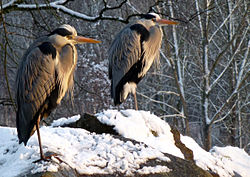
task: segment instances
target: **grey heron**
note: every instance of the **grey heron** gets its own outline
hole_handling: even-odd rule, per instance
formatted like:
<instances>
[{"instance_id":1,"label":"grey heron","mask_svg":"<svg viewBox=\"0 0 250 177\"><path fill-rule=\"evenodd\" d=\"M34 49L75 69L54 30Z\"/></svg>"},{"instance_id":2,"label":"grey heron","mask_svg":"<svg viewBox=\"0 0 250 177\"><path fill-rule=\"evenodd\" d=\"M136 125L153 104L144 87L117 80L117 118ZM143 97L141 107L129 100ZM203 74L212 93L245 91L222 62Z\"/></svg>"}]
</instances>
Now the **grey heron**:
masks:
<instances>
[{"instance_id":1,"label":"grey heron","mask_svg":"<svg viewBox=\"0 0 250 177\"><path fill-rule=\"evenodd\" d=\"M136 91L137 85L145 75L150 68L152 64L155 59L159 58L159 54L160 50L163 33L162 32L161 26L168 25L166 24L175 25L179 23L165 19L161 19L159 15L154 13L143 14L141 19L129 24L122 29L115 37L110 47L108 52L109 64L109 78L111 81L111 97L114 101L114 105L119 105L126 100L129 93L132 93L134 96L135 109L138 110L136 95Z\"/></svg>"},{"instance_id":2,"label":"grey heron","mask_svg":"<svg viewBox=\"0 0 250 177\"><path fill-rule=\"evenodd\" d=\"M73 82L74 72L77 62L77 51L75 46L76 44L91 43L99 43L99 41L81 36L78 36L75 28L67 24L64 24L49 34L34 41L23 55L17 71L16 80L16 102L17 104L16 121L19 143L27 144L27 142L36 130L37 131L41 160L45 160L49 157L45 157L43 153L39 128L39 122L44 118L48 117L53 110L55 109L67 92L73 92Z\"/></svg>"}]
</instances>

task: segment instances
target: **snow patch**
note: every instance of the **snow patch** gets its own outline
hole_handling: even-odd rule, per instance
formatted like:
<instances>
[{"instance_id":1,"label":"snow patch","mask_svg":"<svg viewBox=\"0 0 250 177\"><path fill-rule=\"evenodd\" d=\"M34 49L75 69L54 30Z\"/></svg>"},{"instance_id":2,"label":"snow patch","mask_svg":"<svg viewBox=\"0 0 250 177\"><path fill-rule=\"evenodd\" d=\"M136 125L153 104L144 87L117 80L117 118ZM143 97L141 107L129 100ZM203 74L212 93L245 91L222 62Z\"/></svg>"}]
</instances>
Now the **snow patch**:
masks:
<instances>
[{"instance_id":1,"label":"snow patch","mask_svg":"<svg viewBox=\"0 0 250 177\"><path fill-rule=\"evenodd\" d=\"M140 169L137 171L141 174L147 175L145 174L151 174L163 172L167 173L165 172L169 172L172 170L168 168L169 167L163 166L158 165L154 167L148 166L146 166L141 169Z\"/></svg>"},{"instance_id":2,"label":"snow patch","mask_svg":"<svg viewBox=\"0 0 250 177\"><path fill-rule=\"evenodd\" d=\"M115 138L108 134L98 135L94 133L89 133L88 131L81 129L64 128L58 127L54 128L50 127L41 127L40 131L42 139L44 153L51 152L58 154L57 156L71 168L75 169L80 174L106 174L116 172L124 173L127 175L131 175L135 172L140 169L140 164L146 162L150 159L159 159L163 160L165 156L158 150L151 147L147 147L132 143L131 141L125 142ZM0 169L1 175L8 177L14 176L30 171L34 174L35 173L47 171L54 172L58 171L59 167L56 163L49 162L31 163L39 158L39 148L36 133L31 137L26 146L18 144L17 134L14 128L8 128L0 127L1 134L5 134L4 138L6 143L2 143L0 147L0 160L1 164ZM52 158L52 162L57 160ZM169 160L166 157L165 160Z\"/></svg>"},{"instance_id":3,"label":"snow patch","mask_svg":"<svg viewBox=\"0 0 250 177\"><path fill-rule=\"evenodd\" d=\"M183 154L180 151L174 144L173 136L169 125L158 117L146 111L124 110L119 112L116 110L107 110L97 114L100 121L109 125L114 125L114 129L124 137L143 142L148 146L139 143L135 144L130 141L124 142L108 134L97 135L82 129L65 128L53 126L60 126L66 123L70 123L78 120L81 116L77 115L67 119L63 118L53 122L52 126L48 127L44 126L40 128L44 153L51 152L58 154L57 157L61 159L60 167L71 168L75 169L80 174L109 174L114 172L123 173L130 176L135 172L139 172L142 174L147 174L172 171L168 167L159 165L155 167L145 166L140 169L140 164L144 163L151 159L158 159L168 162L171 160L163 154L168 153L183 158ZM40 158L38 142L36 133L30 138L26 146L18 143L16 128L0 127L0 172L1 176L10 177L17 176L31 171L33 173L48 171L54 172L59 169L58 160L54 157L51 162L31 163ZM201 148L192 138L181 135L181 141L189 148L193 151L195 161L197 165L205 170L210 170L222 176L227 177L233 176L237 174L243 177L250 177L250 156L242 149L230 146L224 147L213 147L209 153ZM58 163L51 163L54 161Z\"/></svg>"},{"instance_id":4,"label":"snow patch","mask_svg":"<svg viewBox=\"0 0 250 177\"><path fill-rule=\"evenodd\" d=\"M80 115L76 115L68 118L64 118L64 117L53 121L51 125L53 127L58 127L64 125L65 125L78 121L80 119Z\"/></svg>"},{"instance_id":5,"label":"snow patch","mask_svg":"<svg viewBox=\"0 0 250 177\"><path fill-rule=\"evenodd\" d=\"M103 123L109 125L113 125L115 130L121 135L127 138L133 139L137 141L143 142L148 145L160 150L162 152L172 154L183 159L184 157L180 150L174 144L175 142L172 134L170 131L171 129L169 125L158 117L151 113L146 111L138 111L129 109L127 110L121 110L120 112L116 110L108 110L101 113L96 114L97 118Z\"/></svg>"}]
</instances>

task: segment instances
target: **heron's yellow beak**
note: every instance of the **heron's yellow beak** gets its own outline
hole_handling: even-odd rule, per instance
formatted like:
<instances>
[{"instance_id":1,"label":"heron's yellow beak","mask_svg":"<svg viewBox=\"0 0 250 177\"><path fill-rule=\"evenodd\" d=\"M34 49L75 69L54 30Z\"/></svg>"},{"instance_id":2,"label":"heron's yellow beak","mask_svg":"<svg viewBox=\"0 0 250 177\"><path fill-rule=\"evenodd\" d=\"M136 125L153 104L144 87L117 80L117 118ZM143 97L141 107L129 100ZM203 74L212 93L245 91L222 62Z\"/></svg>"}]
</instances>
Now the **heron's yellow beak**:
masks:
<instances>
[{"instance_id":1,"label":"heron's yellow beak","mask_svg":"<svg viewBox=\"0 0 250 177\"><path fill-rule=\"evenodd\" d=\"M77 41L75 42L80 44L81 43L98 43L102 42L91 38L87 38L82 36L76 36L75 38L74 36L74 40Z\"/></svg>"},{"instance_id":2,"label":"heron's yellow beak","mask_svg":"<svg viewBox=\"0 0 250 177\"><path fill-rule=\"evenodd\" d=\"M179 24L179 22L171 21L172 20L160 19L156 19L156 22L162 25L175 25Z\"/></svg>"}]
</instances>

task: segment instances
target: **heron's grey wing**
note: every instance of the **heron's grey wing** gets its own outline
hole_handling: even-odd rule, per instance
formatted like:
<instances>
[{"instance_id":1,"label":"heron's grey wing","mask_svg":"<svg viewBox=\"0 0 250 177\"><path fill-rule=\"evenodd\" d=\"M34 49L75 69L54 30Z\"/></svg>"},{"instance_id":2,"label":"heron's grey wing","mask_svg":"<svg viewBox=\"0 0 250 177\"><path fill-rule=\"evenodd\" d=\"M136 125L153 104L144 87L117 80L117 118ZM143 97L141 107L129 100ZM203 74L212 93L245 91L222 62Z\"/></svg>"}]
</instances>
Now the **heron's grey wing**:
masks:
<instances>
[{"instance_id":1,"label":"heron's grey wing","mask_svg":"<svg viewBox=\"0 0 250 177\"><path fill-rule=\"evenodd\" d=\"M109 67L111 70L110 72L111 76L109 77L113 78L112 76L118 72L124 75L131 67L134 64L140 59L141 51L141 47L140 38L139 34L135 31L130 30L130 26L126 26L120 33L118 33L113 41L109 50Z\"/></svg>"},{"instance_id":2,"label":"heron's grey wing","mask_svg":"<svg viewBox=\"0 0 250 177\"><path fill-rule=\"evenodd\" d=\"M115 93L115 89L117 85L120 81L130 69L140 58L142 54L141 48L140 34L138 34L135 30L131 30L131 26L127 26L119 33L118 33L109 50L109 78L112 79L111 84L111 96L114 97Z\"/></svg>"},{"instance_id":3,"label":"heron's grey wing","mask_svg":"<svg viewBox=\"0 0 250 177\"><path fill-rule=\"evenodd\" d=\"M29 51L29 53L25 54L23 59L19 66L16 79L16 97L18 109L17 112L17 119L16 121L19 140L20 143L23 142L26 144L29 138L40 113L43 111L46 99L52 92L55 87L56 81L55 63L55 51L45 50L42 52L39 46ZM50 52L45 54L45 51ZM47 47L45 43L45 48Z\"/></svg>"}]
</instances>

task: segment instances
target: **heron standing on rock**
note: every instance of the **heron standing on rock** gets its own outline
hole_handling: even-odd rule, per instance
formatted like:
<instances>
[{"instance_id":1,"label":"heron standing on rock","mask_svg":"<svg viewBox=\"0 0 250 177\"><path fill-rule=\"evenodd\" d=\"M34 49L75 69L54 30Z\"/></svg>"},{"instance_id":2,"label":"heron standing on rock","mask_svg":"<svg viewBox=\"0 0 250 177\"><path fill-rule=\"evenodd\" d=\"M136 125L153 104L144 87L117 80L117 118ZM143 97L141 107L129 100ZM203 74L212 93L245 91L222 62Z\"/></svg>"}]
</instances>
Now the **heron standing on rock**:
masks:
<instances>
[{"instance_id":1,"label":"heron standing on rock","mask_svg":"<svg viewBox=\"0 0 250 177\"><path fill-rule=\"evenodd\" d=\"M138 110L136 95L136 91L137 85L146 74L155 59L159 58L159 54L160 50L163 33L162 32L161 26L168 25L175 25L179 23L165 19L161 19L159 15L154 13L150 13L148 14L142 15L142 19L136 21L125 26L116 36L110 47L109 52L109 79L111 79L111 96L114 102L114 105L119 105L126 100L129 93L132 93L134 96L135 109Z\"/></svg>"},{"instance_id":2,"label":"heron standing on rock","mask_svg":"<svg viewBox=\"0 0 250 177\"><path fill-rule=\"evenodd\" d=\"M51 33L36 40L27 50L23 56L17 72L16 81L16 100L17 106L16 121L19 143L24 142L25 146L30 137L37 130L38 139L39 143L41 160L46 160L50 157L45 157L43 153L39 128L39 122L44 118L48 117L53 110L55 109L67 92L73 90L73 81L74 73L77 62L77 51L75 46L76 44L91 43L97 43L101 42L90 38L86 38L81 36L77 36L77 33L74 27L64 24Z\"/></svg>"}]
</instances>

